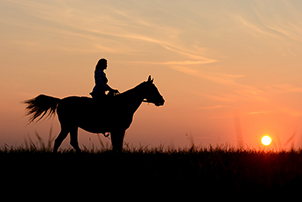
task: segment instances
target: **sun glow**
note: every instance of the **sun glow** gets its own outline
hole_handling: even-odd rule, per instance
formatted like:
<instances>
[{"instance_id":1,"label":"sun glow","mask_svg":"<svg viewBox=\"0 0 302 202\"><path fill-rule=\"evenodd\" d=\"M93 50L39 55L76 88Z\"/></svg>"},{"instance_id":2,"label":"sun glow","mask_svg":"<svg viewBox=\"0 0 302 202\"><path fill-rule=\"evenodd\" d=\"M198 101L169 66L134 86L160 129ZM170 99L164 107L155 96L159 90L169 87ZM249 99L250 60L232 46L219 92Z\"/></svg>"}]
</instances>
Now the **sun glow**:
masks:
<instances>
[{"instance_id":1,"label":"sun glow","mask_svg":"<svg viewBox=\"0 0 302 202\"><path fill-rule=\"evenodd\" d=\"M272 141L271 137L267 135L263 136L261 139L261 143L266 146L270 145Z\"/></svg>"}]
</instances>

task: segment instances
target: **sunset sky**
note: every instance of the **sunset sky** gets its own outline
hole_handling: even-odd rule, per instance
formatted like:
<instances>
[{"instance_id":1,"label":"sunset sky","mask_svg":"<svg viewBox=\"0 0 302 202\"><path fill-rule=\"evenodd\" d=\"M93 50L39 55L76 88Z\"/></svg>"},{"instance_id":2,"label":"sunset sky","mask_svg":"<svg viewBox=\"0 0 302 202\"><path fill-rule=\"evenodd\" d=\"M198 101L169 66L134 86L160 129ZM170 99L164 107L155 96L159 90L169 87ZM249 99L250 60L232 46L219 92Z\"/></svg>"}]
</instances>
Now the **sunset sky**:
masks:
<instances>
[{"instance_id":1,"label":"sunset sky","mask_svg":"<svg viewBox=\"0 0 302 202\"><path fill-rule=\"evenodd\" d=\"M132 125L126 132L125 142L131 145L154 146L163 145L181 147L190 145L191 138L196 145L208 146L226 143L233 146L244 145L254 148L260 148L260 138L266 134L271 135L275 148L302 147L302 0L167 0L163 1L137 0L90 1L78 0L35 1L31 0L0 0L0 94L0 145L21 145L28 136L35 140L35 131L47 142L51 126L55 137L60 131L57 117L28 125L28 119L25 115L25 106L22 101L36 96L41 93L61 98L72 95L88 96L94 85L93 73L97 61L101 58L108 59L108 68L106 72L110 86L122 92L134 87L152 75L154 82L166 101L165 106L157 107L152 104L143 103L136 113ZM100 146L96 135L79 130L79 144L88 147L92 145ZM109 140L102 137L103 141L109 145ZM69 146L69 137L63 143Z\"/></svg>"}]
</instances>

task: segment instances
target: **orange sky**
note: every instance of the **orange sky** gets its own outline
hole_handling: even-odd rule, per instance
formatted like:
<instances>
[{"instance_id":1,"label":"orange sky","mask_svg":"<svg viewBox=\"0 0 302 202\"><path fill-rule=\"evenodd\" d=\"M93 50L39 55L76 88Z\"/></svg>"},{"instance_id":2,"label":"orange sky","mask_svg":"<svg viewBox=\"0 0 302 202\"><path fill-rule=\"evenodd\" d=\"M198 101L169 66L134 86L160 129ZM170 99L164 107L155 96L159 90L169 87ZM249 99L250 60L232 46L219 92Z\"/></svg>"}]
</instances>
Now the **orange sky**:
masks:
<instances>
[{"instance_id":1,"label":"orange sky","mask_svg":"<svg viewBox=\"0 0 302 202\"><path fill-rule=\"evenodd\" d=\"M110 86L118 89L122 92L133 87L146 79L151 74L155 79L155 84L167 102L162 108L144 103L136 113L131 127L127 130L125 141L131 145L158 146L158 144L184 146L191 144L187 136L193 137L195 144L204 146L228 143L235 146L240 142L238 138L241 133L243 145L258 148L260 144L260 137L265 134L272 135L275 147L281 148L291 146L302 147L302 83L301 79L302 49L302 2L298 0L276 0L184 1L147 1L141 0L103 1L64 0L60 1L0 0L0 86L0 144L19 145L24 143L24 138L28 135L34 140L35 129L47 141L49 129L53 124L53 137L59 133L59 124L56 118L26 126L27 119L24 115L24 106L20 102L42 93L62 98L71 95L88 96L94 85L93 74L95 65L99 58L107 58L108 62L107 74ZM80 130L79 143L88 147L92 143L99 146L96 136ZM286 141L293 136L291 143ZM110 142L103 137L104 142ZM69 139L64 144L68 145Z\"/></svg>"}]
</instances>

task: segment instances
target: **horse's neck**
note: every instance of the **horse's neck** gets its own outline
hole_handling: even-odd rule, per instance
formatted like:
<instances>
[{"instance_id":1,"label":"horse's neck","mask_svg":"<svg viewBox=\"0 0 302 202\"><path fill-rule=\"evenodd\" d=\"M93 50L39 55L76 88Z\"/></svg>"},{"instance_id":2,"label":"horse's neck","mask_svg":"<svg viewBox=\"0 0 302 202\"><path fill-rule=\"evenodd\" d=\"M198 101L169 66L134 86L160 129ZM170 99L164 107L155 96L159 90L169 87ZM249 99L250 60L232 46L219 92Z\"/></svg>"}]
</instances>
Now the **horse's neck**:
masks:
<instances>
[{"instance_id":1,"label":"horse's neck","mask_svg":"<svg viewBox=\"0 0 302 202\"><path fill-rule=\"evenodd\" d=\"M127 111L132 112L130 113L135 113L135 112L139 107L141 104L143 100L142 91L141 93L141 88L139 88L138 86L125 92L119 95L121 99L122 103L123 101L122 105L124 105Z\"/></svg>"}]
</instances>

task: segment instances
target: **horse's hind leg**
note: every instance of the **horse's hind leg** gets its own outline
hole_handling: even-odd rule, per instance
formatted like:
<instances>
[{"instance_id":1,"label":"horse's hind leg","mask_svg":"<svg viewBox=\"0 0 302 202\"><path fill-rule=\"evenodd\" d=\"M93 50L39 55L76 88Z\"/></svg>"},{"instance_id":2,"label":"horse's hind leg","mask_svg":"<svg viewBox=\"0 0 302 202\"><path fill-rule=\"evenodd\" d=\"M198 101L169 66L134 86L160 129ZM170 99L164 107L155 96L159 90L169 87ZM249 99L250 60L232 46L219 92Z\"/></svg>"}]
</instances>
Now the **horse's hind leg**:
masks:
<instances>
[{"instance_id":1,"label":"horse's hind leg","mask_svg":"<svg viewBox=\"0 0 302 202\"><path fill-rule=\"evenodd\" d=\"M119 131L112 131L111 134L112 150L116 152L121 152L122 150L124 137L125 131L121 130Z\"/></svg>"},{"instance_id":2,"label":"horse's hind leg","mask_svg":"<svg viewBox=\"0 0 302 202\"><path fill-rule=\"evenodd\" d=\"M75 127L70 131L70 143L72 146L76 151L76 152L80 153L81 151L81 150L78 145L78 129L79 128Z\"/></svg>"},{"instance_id":3,"label":"horse's hind leg","mask_svg":"<svg viewBox=\"0 0 302 202\"><path fill-rule=\"evenodd\" d=\"M56 153L63 140L66 138L69 132L70 131L66 128L61 127L61 131L57 138L55 140L54 149L53 147L53 152Z\"/></svg>"}]
</instances>

